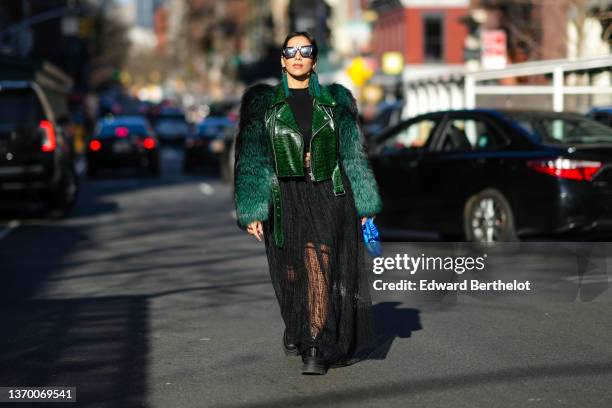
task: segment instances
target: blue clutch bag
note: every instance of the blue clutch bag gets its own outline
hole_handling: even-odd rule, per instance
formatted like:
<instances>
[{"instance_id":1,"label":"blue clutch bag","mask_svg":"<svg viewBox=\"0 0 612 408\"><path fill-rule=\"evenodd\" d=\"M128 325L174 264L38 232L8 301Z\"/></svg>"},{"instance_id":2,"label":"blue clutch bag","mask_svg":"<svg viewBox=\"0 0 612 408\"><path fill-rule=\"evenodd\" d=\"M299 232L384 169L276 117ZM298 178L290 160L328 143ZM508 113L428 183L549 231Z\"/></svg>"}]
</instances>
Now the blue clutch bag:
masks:
<instances>
[{"instance_id":1,"label":"blue clutch bag","mask_svg":"<svg viewBox=\"0 0 612 408\"><path fill-rule=\"evenodd\" d=\"M363 238L365 246L369 253L373 258L381 256L382 252L382 248L380 243L378 230L371 217L367 217L366 221L362 226Z\"/></svg>"}]
</instances>

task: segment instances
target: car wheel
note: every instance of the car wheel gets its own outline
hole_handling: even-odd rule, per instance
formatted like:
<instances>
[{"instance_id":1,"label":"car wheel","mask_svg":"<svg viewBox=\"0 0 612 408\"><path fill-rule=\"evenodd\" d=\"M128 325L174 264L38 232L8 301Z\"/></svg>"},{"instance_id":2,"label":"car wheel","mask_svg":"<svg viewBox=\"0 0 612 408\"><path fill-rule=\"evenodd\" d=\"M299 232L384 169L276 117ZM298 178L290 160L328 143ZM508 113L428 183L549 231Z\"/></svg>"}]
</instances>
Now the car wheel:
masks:
<instances>
[{"instance_id":1,"label":"car wheel","mask_svg":"<svg viewBox=\"0 0 612 408\"><path fill-rule=\"evenodd\" d=\"M484 190L468 199L464 208L464 226L465 236L468 241L482 242L518 241L515 226L513 213L510 205L502 193L495 189L490 188Z\"/></svg>"},{"instance_id":2,"label":"car wheel","mask_svg":"<svg viewBox=\"0 0 612 408\"><path fill-rule=\"evenodd\" d=\"M64 216L74 207L79 189L79 184L78 177L74 169L70 168L64 172L64 173L57 189L51 192L50 196L47 201L47 209L60 216Z\"/></svg>"}]
</instances>

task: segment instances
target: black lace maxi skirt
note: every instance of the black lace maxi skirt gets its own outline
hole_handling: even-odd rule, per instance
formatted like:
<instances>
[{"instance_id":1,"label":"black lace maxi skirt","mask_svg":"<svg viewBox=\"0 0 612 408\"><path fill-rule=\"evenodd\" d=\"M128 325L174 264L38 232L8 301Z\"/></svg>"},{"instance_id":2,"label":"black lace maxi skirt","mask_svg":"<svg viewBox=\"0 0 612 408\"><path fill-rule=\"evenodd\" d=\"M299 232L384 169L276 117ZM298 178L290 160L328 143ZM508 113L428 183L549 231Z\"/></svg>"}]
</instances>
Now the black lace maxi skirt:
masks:
<instances>
[{"instance_id":1,"label":"black lace maxi skirt","mask_svg":"<svg viewBox=\"0 0 612 408\"><path fill-rule=\"evenodd\" d=\"M308 176L279 180L283 210L284 247L280 248L276 246L273 233L274 223L272 215L264 224L265 245L271 279L277 297L289 340L299 345L300 352L312 345L317 346L329 364L339 366L351 364L363 359L376 347L376 337L369 286L365 268L362 232L348 178L342 171L343 184L347 194L334 196L332 179L313 183Z\"/></svg>"}]
</instances>

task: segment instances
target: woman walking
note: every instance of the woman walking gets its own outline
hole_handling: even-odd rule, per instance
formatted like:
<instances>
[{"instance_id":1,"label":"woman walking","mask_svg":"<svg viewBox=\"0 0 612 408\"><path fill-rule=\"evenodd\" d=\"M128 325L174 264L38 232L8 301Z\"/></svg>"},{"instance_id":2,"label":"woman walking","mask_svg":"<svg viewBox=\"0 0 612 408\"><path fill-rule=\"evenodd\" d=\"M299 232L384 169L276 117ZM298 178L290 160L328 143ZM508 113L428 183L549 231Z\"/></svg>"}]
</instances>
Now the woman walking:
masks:
<instances>
[{"instance_id":1,"label":"woman walking","mask_svg":"<svg viewBox=\"0 0 612 408\"><path fill-rule=\"evenodd\" d=\"M375 328L372 316L369 289L363 256L361 226L367 217L379 213L382 207L377 185L362 146L356 101L348 89L337 83L327 86L320 86L315 70L318 50L315 39L308 32L292 32L286 38L281 49L282 82L278 85L256 84L247 88L242 98L235 161L235 201L238 225L260 241L264 238L271 279L286 328L281 339L286 355L302 356L302 374L325 374L328 368L351 364L359 360L376 346Z\"/></svg>"}]
</instances>

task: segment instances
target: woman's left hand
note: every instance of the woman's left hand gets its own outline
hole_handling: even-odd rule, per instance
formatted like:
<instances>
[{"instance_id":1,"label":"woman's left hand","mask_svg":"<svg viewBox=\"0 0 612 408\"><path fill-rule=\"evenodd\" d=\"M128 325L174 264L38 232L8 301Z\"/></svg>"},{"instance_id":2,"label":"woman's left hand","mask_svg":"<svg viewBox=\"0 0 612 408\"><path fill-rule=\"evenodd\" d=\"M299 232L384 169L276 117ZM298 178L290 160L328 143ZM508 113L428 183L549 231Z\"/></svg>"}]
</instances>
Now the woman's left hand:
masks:
<instances>
[{"instance_id":1,"label":"woman's left hand","mask_svg":"<svg viewBox=\"0 0 612 408\"><path fill-rule=\"evenodd\" d=\"M363 225L366 221L368 217L362 217L361 220L361 225ZM373 217L372 215L372 220L374 220L376 216L375 214Z\"/></svg>"}]
</instances>

